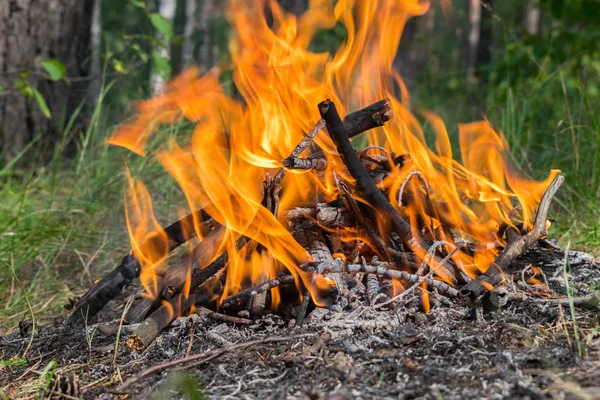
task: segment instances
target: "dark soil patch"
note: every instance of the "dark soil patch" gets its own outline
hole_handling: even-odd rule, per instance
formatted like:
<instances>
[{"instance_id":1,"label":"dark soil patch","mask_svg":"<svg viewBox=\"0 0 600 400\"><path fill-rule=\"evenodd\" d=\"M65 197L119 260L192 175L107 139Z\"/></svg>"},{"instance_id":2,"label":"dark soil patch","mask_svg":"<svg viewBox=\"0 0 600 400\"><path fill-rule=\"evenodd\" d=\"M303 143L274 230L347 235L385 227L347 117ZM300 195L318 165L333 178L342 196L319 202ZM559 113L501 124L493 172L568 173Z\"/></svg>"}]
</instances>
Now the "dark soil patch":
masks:
<instances>
[{"instance_id":1,"label":"dark soil patch","mask_svg":"<svg viewBox=\"0 0 600 400\"><path fill-rule=\"evenodd\" d=\"M432 311L426 315L419 311L419 297L415 294L403 307L395 311L377 311L363 305L341 314L318 308L309 316L303 328L290 330L288 322L275 315L269 315L249 326L240 326L215 320L208 316L180 318L145 351L138 353L120 345L113 365L115 335L104 336L94 327L65 328L59 323L39 328L26 357L21 357L30 339L26 325L0 340L0 352L3 358L0 383L7 398L32 398L39 395L41 387L48 386L45 396L57 398L126 398L113 393L121 382L154 365L198 353L260 338L312 334L308 337L273 343L265 343L226 353L208 361L163 370L136 382L127 389L130 399L181 398L176 389L184 387L174 382L172 377L189 374L208 398L250 399L385 398L436 398L453 399L476 398L578 398L587 399L600 398L600 344L598 310L574 310L575 321L568 306L558 306L534 295L511 303L500 310L484 315L485 321L474 321L471 307L453 303L440 296L432 296ZM598 267L587 267L574 270L571 280L579 296L595 290L600 278ZM125 294L100 315L101 320L110 321L121 315ZM51 359L57 362L50 384L39 378ZM554 290L561 293L561 279L555 279L550 282ZM129 334L122 332L120 343L124 342ZM60 392L71 397L59 397Z\"/></svg>"}]
</instances>

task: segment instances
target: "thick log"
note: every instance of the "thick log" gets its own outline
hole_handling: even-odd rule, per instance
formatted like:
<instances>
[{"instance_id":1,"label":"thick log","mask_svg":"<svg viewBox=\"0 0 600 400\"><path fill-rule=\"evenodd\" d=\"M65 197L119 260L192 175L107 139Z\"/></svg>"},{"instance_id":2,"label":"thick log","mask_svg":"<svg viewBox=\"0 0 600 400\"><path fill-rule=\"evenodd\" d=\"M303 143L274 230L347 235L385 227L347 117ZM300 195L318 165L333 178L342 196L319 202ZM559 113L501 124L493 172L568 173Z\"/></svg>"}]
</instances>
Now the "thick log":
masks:
<instances>
[{"instance_id":1,"label":"thick log","mask_svg":"<svg viewBox=\"0 0 600 400\"><path fill-rule=\"evenodd\" d=\"M189 295L180 294L169 301L171 302L166 302L143 321L127 341L126 345L132 349L138 351L142 350L148 346L158 335L162 330L168 326L178 317L189 310L193 305L198 304L207 305L214 297L214 293L219 291L219 288L206 289L205 287L201 287L196 292Z\"/></svg>"}]
</instances>

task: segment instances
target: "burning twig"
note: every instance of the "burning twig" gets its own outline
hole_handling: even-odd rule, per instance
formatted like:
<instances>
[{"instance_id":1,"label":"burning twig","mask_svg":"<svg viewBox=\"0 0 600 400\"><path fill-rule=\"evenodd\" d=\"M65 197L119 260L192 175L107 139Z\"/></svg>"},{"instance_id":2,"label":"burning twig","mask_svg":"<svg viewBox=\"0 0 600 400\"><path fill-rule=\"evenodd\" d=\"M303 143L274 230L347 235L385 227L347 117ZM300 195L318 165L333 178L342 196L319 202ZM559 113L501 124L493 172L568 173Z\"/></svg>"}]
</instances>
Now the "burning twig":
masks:
<instances>
[{"instance_id":1,"label":"burning twig","mask_svg":"<svg viewBox=\"0 0 600 400\"><path fill-rule=\"evenodd\" d=\"M399 206L402 206L402 201L404 190L406 186L412 177L415 176L419 179L427 197L429 197L429 187L426 180L424 175L418 170L412 170L406 177L402 183L398 192L398 202Z\"/></svg>"},{"instance_id":2,"label":"burning twig","mask_svg":"<svg viewBox=\"0 0 600 400\"><path fill-rule=\"evenodd\" d=\"M84 319L88 320L97 314L107 303L118 295L123 287L139 276L141 269L141 265L131 251L115 269L105 276L98 282L75 304L71 313L65 323L72 324L80 322ZM214 224L211 217L204 210L199 210L175 222L164 229L164 231L168 239L168 248L170 252L197 235L194 228L194 221L200 220L204 222L197 225L203 235L209 234ZM140 247L150 246L150 243L143 243Z\"/></svg>"},{"instance_id":3,"label":"burning twig","mask_svg":"<svg viewBox=\"0 0 600 400\"><path fill-rule=\"evenodd\" d=\"M322 171L327 168L327 160L324 158L316 158L296 158L288 160L289 159L283 160L285 161L284 166L289 169L304 170L309 170Z\"/></svg>"},{"instance_id":4,"label":"burning twig","mask_svg":"<svg viewBox=\"0 0 600 400\"><path fill-rule=\"evenodd\" d=\"M363 198L371 204L385 217L390 219L394 230L405 244L416 253L419 257L423 258L427 252L425 249L426 245L422 239L414 235L412 227L391 204L385 195L381 192L356 154L349 140L335 105L330 99L319 104L319 109L321 116L327 124L327 128L347 169L356 181L357 188ZM453 274L451 269L437 259L434 259L432 265L434 272L452 283L456 283L456 279Z\"/></svg>"},{"instance_id":5,"label":"burning twig","mask_svg":"<svg viewBox=\"0 0 600 400\"><path fill-rule=\"evenodd\" d=\"M246 301L261 293L267 292L268 291L283 284L288 284L294 282L294 276L290 274L286 275L283 275L271 280L265 282L261 284L241 291L223 300L222 305L221 303L222 308L227 308L232 306L232 305L241 303Z\"/></svg>"},{"instance_id":6,"label":"burning twig","mask_svg":"<svg viewBox=\"0 0 600 400\"><path fill-rule=\"evenodd\" d=\"M504 272L510 263L529 248L532 245L547 234L547 215L553 198L564 181L564 176L559 174L554 179L549 186L543 196L538 209L533 229L525 235L520 236L514 240L508 240L508 244L485 273L467 284L462 288L460 292L463 297L467 297L474 299L483 293L499 283L504 279Z\"/></svg>"},{"instance_id":7,"label":"burning twig","mask_svg":"<svg viewBox=\"0 0 600 400\"><path fill-rule=\"evenodd\" d=\"M394 269L389 268L386 266L394 266L393 264L384 262L377 265L349 264L345 265L340 263L334 266L334 269L349 273L357 272L372 273L377 275L412 283L418 283L423 277L418 275ZM458 297L460 292L444 282L430 278L426 278L424 281L430 286L436 289L441 293L445 294L451 297Z\"/></svg>"},{"instance_id":8,"label":"burning twig","mask_svg":"<svg viewBox=\"0 0 600 400\"><path fill-rule=\"evenodd\" d=\"M127 340L126 345L132 349L138 351L143 349L149 345L163 329L169 325L176 318L184 312L188 310L195 304L207 304L214 296L213 291L205 288L200 288L199 292L188 295L180 294L169 302L166 302L143 321L133 334Z\"/></svg>"},{"instance_id":9,"label":"burning twig","mask_svg":"<svg viewBox=\"0 0 600 400\"><path fill-rule=\"evenodd\" d=\"M330 206L323 203L319 203L316 208L300 207L295 208L289 211L285 215L287 220L292 224L303 219L308 219L315 220L319 226L332 228L349 227L354 225L354 221L351 215L345 207L340 207Z\"/></svg>"}]
</instances>

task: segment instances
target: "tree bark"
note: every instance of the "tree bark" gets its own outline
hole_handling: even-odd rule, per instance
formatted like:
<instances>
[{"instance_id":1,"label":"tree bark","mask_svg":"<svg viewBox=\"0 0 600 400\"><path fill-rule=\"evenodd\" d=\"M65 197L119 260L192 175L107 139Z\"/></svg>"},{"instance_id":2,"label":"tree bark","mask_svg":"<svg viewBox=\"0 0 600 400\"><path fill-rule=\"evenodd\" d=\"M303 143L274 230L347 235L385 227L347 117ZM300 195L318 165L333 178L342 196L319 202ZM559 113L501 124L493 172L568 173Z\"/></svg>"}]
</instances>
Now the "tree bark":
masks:
<instances>
[{"instance_id":1,"label":"tree bark","mask_svg":"<svg viewBox=\"0 0 600 400\"><path fill-rule=\"evenodd\" d=\"M196 16L197 4L197 0L185 0L185 23L183 37L183 44L181 58L181 64L184 69L191 66L194 60L193 54L194 50L194 44L193 37L195 29Z\"/></svg>"},{"instance_id":2,"label":"tree bark","mask_svg":"<svg viewBox=\"0 0 600 400\"><path fill-rule=\"evenodd\" d=\"M211 34L211 18L214 11L214 0L203 0L199 21L199 28L201 35L201 41L199 51L199 66L202 73L206 72L213 66L213 56Z\"/></svg>"},{"instance_id":3,"label":"tree bark","mask_svg":"<svg viewBox=\"0 0 600 400\"><path fill-rule=\"evenodd\" d=\"M160 0L158 10L159 14L173 25L177 6L177 0ZM154 93L159 93L166 82L165 78L158 73L153 71L151 75L151 82ZM166 42L166 46L158 46L157 51L161 56L170 62L171 48L170 43ZM165 37L160 39L165 41Z\"/></svg>"},{"instance_id":4,"label":"tree bark","mask_svg":"<svg viewBox=\"0 0 600 400\"><path fill-rule=\"evenodd\" d=\"M64 121L86 97L88 82L74 80L69 83L49 80L39 65L38 59L54 58L65 64L68 77L88 76L89 63L84 62L90 55L91 20L94 0L1 0L0 5L0 85L4 88L4 92L0 97L0 154L4 153L5 161L11 160L38 134L42 135L39 144L40 149L44 149L46 157L54 151L54 145L61 139ZM32 88L38 90L47 103L53 118L45 117L34 99L26 97L15 89L15 79L23 79L28 81ZM20 77L21 72L28 73L26 77Z\"/></svg>"},{"instance_id":5,"label":"tree bark","mask_svg":"<svg viewBox=\"0 0 600 400\"><path fill-rule=\"evenodd\" d=\"M466 38L465 48L465 52L467 75L468 81L473 81L476 75L477 57L477 50L479 46L480 37L481 15L481 11L480 0L466 0L465 4L466 6L467 26L465 38Z\"/></svg>"},{"instance_id":6,"label":"tree bark","mask_svg":"<svg viewBox=\"0 0 600 400\"><path fill-rule=\"evenodd\" d=\"M541 26L541 9L538 4L534 1L528 1L525 12L525 27L529 34L534 35L539 35Z\"/></svg>"},{"instance_id":7,"label":"tree bark","mask_svg":"<svg viewBox=\"0 0 600 400\"><path fill-rule=\"evenodd\" d=\"M493 28L492 24L493 10L493 0L481 0L481 17L480 26L479 45L477 51L477 71L480 78L485 80L488 74L479 67L487 65L490 63L491 59L493 40Z\"/></svg>"},{"instance_id":8,"label":"tree bark","mask_svg":"<svg viewBox=\"0 0 600 400\"><path fill-rule=\"evenodd\" d=\"M94 0L91 28L91 37L90 44L91 48L90 75L93 77L100 77L101 71L101 64L100 59L101 45L102 23L101 12L102 0ZM90 80L89 95L90 102L95 102L101 92L102 80L99 78Z\"/></svg>"}]
</instances>

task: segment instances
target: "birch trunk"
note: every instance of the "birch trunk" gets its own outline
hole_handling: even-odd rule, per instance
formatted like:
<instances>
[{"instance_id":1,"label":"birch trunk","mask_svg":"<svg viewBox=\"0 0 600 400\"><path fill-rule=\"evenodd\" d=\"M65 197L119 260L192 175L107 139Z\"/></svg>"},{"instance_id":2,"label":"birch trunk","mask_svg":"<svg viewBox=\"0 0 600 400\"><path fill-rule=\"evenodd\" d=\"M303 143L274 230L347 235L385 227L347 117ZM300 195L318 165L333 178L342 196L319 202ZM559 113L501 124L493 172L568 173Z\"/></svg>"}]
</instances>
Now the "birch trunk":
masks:
<instances>
[{"instance_id":1,"label":"birch trunk","mask_svg":"<svg viewBox=\"0 0 600 400\"><path fill-rule=\"evenodd\" d=\"M213 58L212 43L210 31L211 25L211 17L214 11L214 0L203 0L199 21L199 28L201 35L201 40L199 52L199 66L202 73L207 72L213 64Z\"/></svg>"},{"instance_id":2,"label":"birch trunk","mask_svg":"<svg viewBox=\"0 0 600 400\"><path fill-rule=\"evenodd\" d=\"M481 9L480 0L466 0L466 12L468 25L466 31L466 43L465 47L467 78L469 81L473 81L476 77L477 55L477 50L479 46L480 37Z\"/></svg>"},{"instance_id":3,"label":"birch trunk","mask_svg":"<svg viewBox=\"0 0 600 400\"><path fill-rule=\"evenodd\" d=\"M194 46L193 37L195 29L196 18L197 0L185 0L185 23L183 37L182 56L181 63L184 69L190 67L192 64L194 59L193 55L194 51Z\"/></svg>"},{"instance_id":4,"label":"birch trunk","mask_svg":"<svg viewBox=\"0 0 600 400\"><path fill-rule=\"evenodd\" d=\"M541 26L540 21L541 23L541 10L536 1L529 1L526 7L525 16L525 26L527 31L532 35L539 35Z\"/></svg>"},{"instance_id":5,"label":"birch trunk","mask_svg":"<svg viewBox=\"0 0 600 400\"><path fill-rule=\"evenodd\" d=\"M172 26L174 19L176 10L177 0L160 0L159 2L158 13L164 18L169 21ZM165 78L154 70L151 74L151 82L154 93L159 93L162 89L165 83ZM166 43L165 42L166 46L159 46L156 51L160 54L160 56L169 61L170 61L171 48L170 43Z\"/></svg>"}]
</instances>

